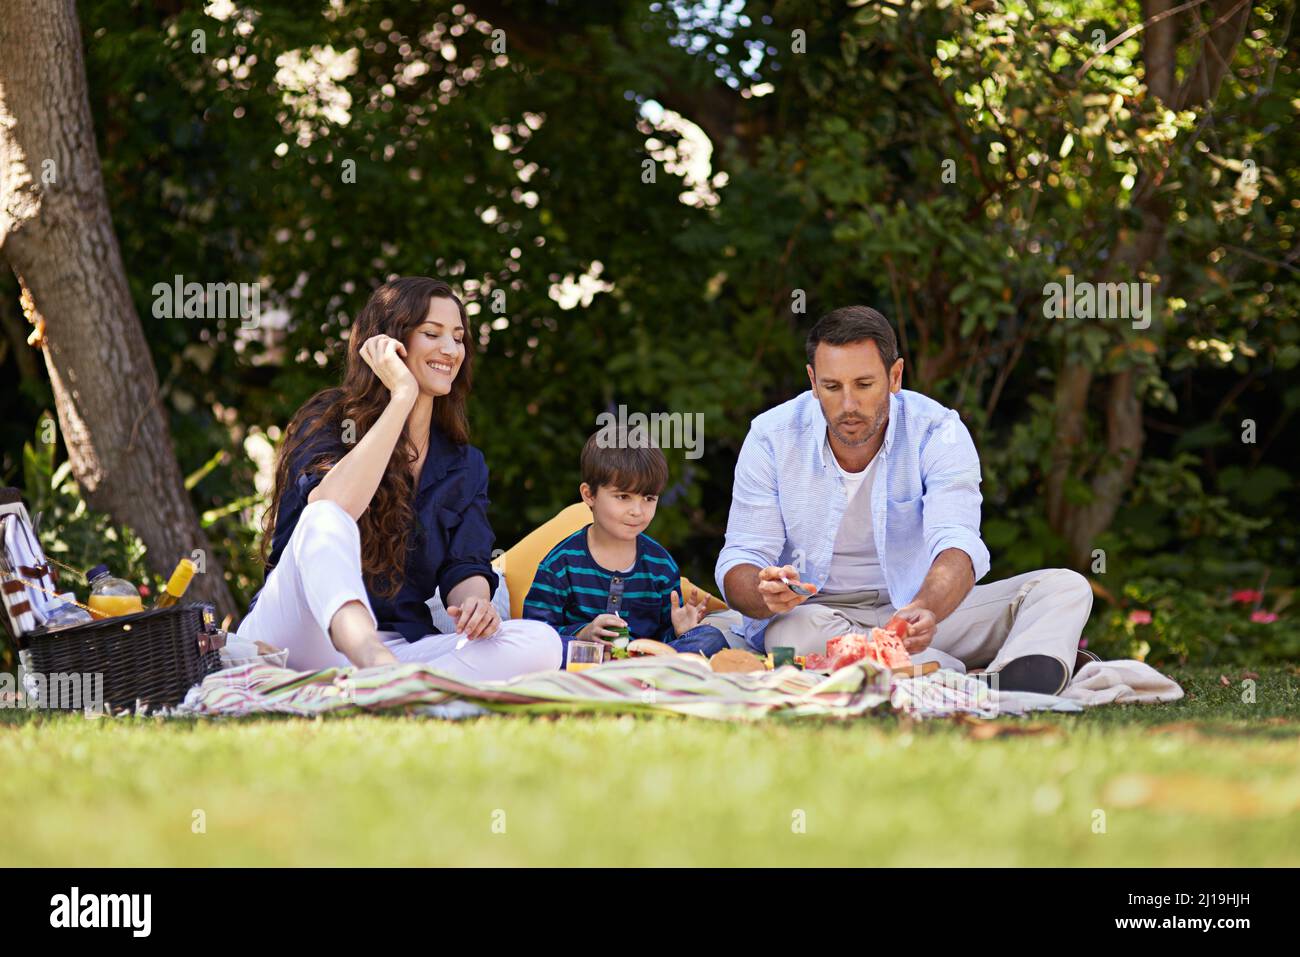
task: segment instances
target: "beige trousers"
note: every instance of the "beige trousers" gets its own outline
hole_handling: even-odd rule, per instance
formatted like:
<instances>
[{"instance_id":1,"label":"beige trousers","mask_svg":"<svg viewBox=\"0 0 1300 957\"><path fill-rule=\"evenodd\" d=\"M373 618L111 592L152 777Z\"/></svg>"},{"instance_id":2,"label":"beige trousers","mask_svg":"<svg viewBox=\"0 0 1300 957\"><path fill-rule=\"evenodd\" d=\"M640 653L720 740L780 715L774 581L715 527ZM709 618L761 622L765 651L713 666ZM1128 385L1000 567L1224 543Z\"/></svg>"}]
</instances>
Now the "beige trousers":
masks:
<instances>
[{"instance_id":1,"label":"beige trousers","mask_svg":"<svg viewBox=\"0 0 1300 957\"><path fill-rule=\"evenodd\" d=\"M1073 673L1079 641L1091 609L1092 591L1085 577L1069 569L1046 569L975 587L952 614L939 623L930 647L912 655L913 662L939 661L941 665L960 672L980 668L995 673L1015 658L1036 654L1057 658ZM796 655L824 653L827 640L850 631L864 631L885 625L895 610L884 591L864 591L834 595L814 595L797 607L772 619L764 634L765 648L794 647Z\"/></svg>"}]
</instances>

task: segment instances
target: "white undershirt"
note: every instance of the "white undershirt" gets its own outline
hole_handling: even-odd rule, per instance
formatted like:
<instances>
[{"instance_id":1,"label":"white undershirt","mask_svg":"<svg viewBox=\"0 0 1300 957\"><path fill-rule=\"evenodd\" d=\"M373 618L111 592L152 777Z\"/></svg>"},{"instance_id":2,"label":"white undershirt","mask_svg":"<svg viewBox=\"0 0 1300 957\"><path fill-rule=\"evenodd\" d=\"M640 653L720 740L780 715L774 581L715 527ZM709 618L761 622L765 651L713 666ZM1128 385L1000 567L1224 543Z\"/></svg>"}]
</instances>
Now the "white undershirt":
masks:
<instances>
[{"instance_id":1,"label":"white undershirt","mask_svg":"<svg viewBox=\"0 0 1300 957\"><path fill-rule=\"evenodd\" d=\"M887 586L876 548L871 507L872 490L881 457L879 451L861 472L851 472L844 469L835 457L828 441L825 451L843 478L848 502L836 536L828 577L822 590L831 593L839 593L866 590L885 590Z\"/></svg>"}]
</instances>

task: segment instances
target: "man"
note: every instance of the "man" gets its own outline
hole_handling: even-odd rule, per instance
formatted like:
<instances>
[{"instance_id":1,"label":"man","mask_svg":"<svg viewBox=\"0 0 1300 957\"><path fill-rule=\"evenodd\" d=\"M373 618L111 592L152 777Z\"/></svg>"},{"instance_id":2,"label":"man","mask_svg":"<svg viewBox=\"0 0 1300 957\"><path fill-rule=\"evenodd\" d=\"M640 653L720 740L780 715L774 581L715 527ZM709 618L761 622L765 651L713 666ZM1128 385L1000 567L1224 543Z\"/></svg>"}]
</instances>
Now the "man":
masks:
<instances>
[{"instance_id":1,"label":"man","mask_svg":"<svg viewBox=\"0 0 1300 957\"><path fill-rule=\"evenodd\" d=\"M1077 646L1092 605L1091 589L1081 574L1065 569L1040 570L976 587L989 568L989 554L980 537L980 463L972 439L957 413L916 392L901 389L903 365L892 328L878 310L859 306L835 309L815 324L806 341L810 390L754 418L736 467L726 540L714 573L728 604L744 616L741 635L757 652L787 645L800 654L823 652L828 639L850 631L867 631L898 615L911 625L905 644L916 662L935 660L960 672L981 670L1002 689L1056 694L1063 690L1082 661ZM796 594L782 579L817 587L812 598Z\"/></svg>"}]
</instances>

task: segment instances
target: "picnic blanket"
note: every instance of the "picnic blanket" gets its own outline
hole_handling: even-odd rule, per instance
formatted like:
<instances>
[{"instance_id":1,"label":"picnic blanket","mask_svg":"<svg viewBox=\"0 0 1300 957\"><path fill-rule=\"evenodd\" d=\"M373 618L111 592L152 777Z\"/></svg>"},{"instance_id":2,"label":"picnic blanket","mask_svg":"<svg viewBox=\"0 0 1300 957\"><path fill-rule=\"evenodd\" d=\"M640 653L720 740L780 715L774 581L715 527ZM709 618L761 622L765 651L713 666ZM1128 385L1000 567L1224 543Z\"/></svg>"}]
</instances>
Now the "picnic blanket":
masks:
<instances>
[{"instance_id":1,"label":"picnic blanket","mask_svg":"<svg viewBox=\"0 0 1300 957\"><path fill-rule=\"evenodd\" d=\"M703 662L664 656L613 661L581 672L540 672L501 682L470 682L418 663L364 669L335 668L303 673L259 662L215 672L193 688L175 715L228 716L275 713L305 716L398 710L433 717L463 717L491 713L673 713L717 720L757 720L767 718L855 718L878 709L900 711L915 717L935 717L963 713L986 717L1038 709L1083 710L1078 704L1049 696L996 692L974 678L943 669L919 678L897 678L869 661L858 662L827 676L786 666L769 672L715 673Z\"/></svg>"},{"instance_id":2,"label":"picnic blanket","mask_svg":"<svg viewBox=\"0 0 1300 957\"><path fill-rule=\"evenodd\" d=\"M1129 659L1090 662L1075 674L1071 683L1062 693L1064 697L1088 706L1112 703L1155 703L1179 700L1184 694L1182 688L1174 681L1143 662Z\"/></svg>"}]
</instances>

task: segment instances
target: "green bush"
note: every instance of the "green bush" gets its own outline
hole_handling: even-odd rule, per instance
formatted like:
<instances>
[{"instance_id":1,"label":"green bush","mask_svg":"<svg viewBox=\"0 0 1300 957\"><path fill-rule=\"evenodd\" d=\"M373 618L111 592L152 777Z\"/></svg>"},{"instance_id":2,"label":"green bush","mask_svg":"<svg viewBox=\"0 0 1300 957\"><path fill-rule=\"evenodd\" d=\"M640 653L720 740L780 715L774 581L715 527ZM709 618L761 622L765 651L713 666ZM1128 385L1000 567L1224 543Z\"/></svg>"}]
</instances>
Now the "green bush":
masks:
<instances>
[{"instance_id":1,"label":"green bush","mask_svg":"<svg viewBox=\"0 0 1300 957\"><path fill-rule=\"evenodd\" d=\"M1176 579L1145 577L1132 580L1123 587L1121 603L1097 611L1087 635L1088 647L1104 659L1133 658L1157 665L1237 665L1294 659L1300 655L1300 631L1295 618L1283 614L1294 598L1294 588L1277 589L1260 597L1253 589L1203 591Z\"/></svg>"}]
</instances>

